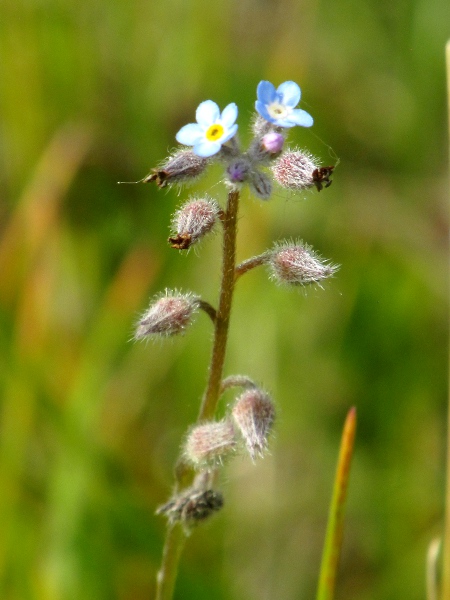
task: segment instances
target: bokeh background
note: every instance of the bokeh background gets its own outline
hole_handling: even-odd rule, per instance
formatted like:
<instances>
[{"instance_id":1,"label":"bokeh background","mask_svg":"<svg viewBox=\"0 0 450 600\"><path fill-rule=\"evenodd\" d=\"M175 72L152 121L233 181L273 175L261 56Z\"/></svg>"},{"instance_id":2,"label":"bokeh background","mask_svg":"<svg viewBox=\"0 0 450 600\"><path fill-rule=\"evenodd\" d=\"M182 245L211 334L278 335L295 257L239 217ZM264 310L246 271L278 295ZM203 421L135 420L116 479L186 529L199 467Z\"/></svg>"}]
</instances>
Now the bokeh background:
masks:
<instances>
[{"instance_id":1,"label":"bokeh background","mask_svg":"<svg viewBox=\"0 0 450 600\"><path fill-rule=\"evenodd\" d=\"M316 118L314 128L292 130L289 141L318 155L325 166L340 160L331 188L298 196L279 191L266 204L244 195L240 214L238 259L260 253L278 239L300 237L342 268L327 286L303 293L276 287L259 268L238 282L225 374L244 373L263 383L276 399L279 415L271 456L255 464L238 458L223 471L224 511L188 539L176 591L176 599L285 600L314 597L341 429L347 410L355 404L359 421L336 600L418 600L425 597L425 557L428 545L442 528L447 380L447 152L444 45L450 33L448 0L227 0L146 0L2 0L0 11L0 349L0 598L7 600L140 600L152 598L164 535L164 521L153 512L171 493L173 464L186 428L195 420L205 381L212 327L204 314L183 338L148 345L131 343L134 323L153 295L168 287L195 291L214 304L217 297L220 236L205 241L199 251L181 255L166 243L171 213L188 194L210 193L222 202L226 193L214 168L189 192L160 191L151 185L117 186L116 181L139 180L174 148L176 130L192 120L197 103L210 97L220 104L238 103L241 140L247 141L257 82L295 80L302 86L304 108Z\"/></svg>"}]
</instances>

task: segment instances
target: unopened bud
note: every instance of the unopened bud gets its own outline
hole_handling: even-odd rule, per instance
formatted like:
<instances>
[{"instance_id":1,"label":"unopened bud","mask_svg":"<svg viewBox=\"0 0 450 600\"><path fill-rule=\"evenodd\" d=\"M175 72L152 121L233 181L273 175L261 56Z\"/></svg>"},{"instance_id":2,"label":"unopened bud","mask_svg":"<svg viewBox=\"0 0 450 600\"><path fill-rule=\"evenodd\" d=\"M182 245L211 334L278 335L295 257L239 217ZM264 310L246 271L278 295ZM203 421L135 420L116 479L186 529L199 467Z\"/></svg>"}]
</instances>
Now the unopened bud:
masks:
<instances>
[{"instance_id":1,"label":"unopened bud","mask_svg":"<svg viewBox=\"0 0 450 600\"><path fill-rule=\"evenodd\" d=\"M169 184L182 184L192 182L202 174L208 165L208 159L197 156L191 149L183 149L177 151L171 156L166 159L157 169L153 169L151 174L144 178L142 182L146 183L154 181L161 188L165 187Z\"/></svg>"},{"instance_id":2,"label":"unopened bud","mask_svg":"<svg viewBox=\"0 0 450 600\"><path fill-rule=\"evenodd\" d=\"M247 180L248 176L251 166L248 160L244 158L239 158L229 164L227 168L227 174L229 182L233 184L242 183Z\"/></svg>"},{"instance_id":3,"label":"unopened bud","mask_svg":"<svg viewBox=\"0 0 450 600\"><path fill-rule=\"evenodd\" d=\"M258 388L254 388L244 391L237 399L232 410L232 415L234 420L242 435L246 448L253 460L258 456L262 456L267 449L269 436L275 419L275 408L269 394Z\"/></svg>"},{"instance_id":4,"label":"unopened bud","mask_svg":"<svg viewBox=\"0 0 450 600\"><path fill-rule=\"evenodd\" d=\"M236 441L234 428L231 420L226 420L205 423L194 427L189 434L185 444L184 451L187 460L196 467L201 467L207 465L221 464L224 458L228 456L236 450Z\"/></svg>"},{"instance_id":5,"label":"unopened bud","mask_svg":"<svg viewBox=\"0 0 450 600\"><path fill-rule=\"evenodd\" d=\"M249 185L251 190L256 196L262 200L267 200L270 198L272 191L272 184L271 180L268 176L263 173L259 171L252 171L251 177L249 181Z\"/></svg>"},{"instance_id":6,"label":"unopened bud","mask_svg":"<svg viewBox=\"0 0 450 600\"><path fill-rule=\"evenodd\" d=\"M290 242L278 246L274 249L268 262L270 266L273 279L282 284L306 285L315 283L320 284L320 282L334 275L339 267L320 260L312 248L302 243L288 243Z\"/></svg>"},{"instance_id":7,"label":"unopened bud","mask_svg":"<svg viewBox=\"0 0 450 600\"><path fill-rule=\"evenodd\" d=\"M152 335L170 336L182 333L186 327L190 324L195 313L197 312L199 304L199 298L192 293L181 294L176 291L166 290L165 296L161 297L151 304L138 323L135 335L136 341Z\"/></svg>"},{"instance_id":8,"label":"unopened bud","mask_svg":"<svg viewBox=\"0 0 450 600\"><path fill-rule=\"evenodd\" d=\"M283 154L276 162L272 169L275 180L282 186L291 190L300 191L316 186L319 191L324 187L328 187L331 183L330 177L334 167L319 167L316 158L305 152L299 151L290 151Z\"/></svg>"},{"instance_id":9,"label":"unopened bud","mask_svg":"<svg viewBox=\"0 0 450 600\"><path fill-rule=\"evenodd\" d=\"M218 204L212 199L197 199L186 202L176 213L172 223L173 235L169 238L169 242L173 248L182 250L187 249L211 231L219 216L220 208Z\"/></svg>"},{"instance_id":10,"label":"unopened bud","mask_svg":"<svg viewBox=\"0 0 450 600\"><path fill-rule=\"evenodd\" d=\"M275 132L270 132L263 136L261 143L263 149L272 154L277 154L282 150L284 142L284 137L282 134Z\"/></svg>"},{"instance_id":11,"label":"unopened bud","mask_svg":"<svg viewBox=\"0 0 450 600\"><path fill-rule=\"evenodd\" d=\"M165 514L171 524L182 521L186 526L195 525L209 517L223 507L223 494L217 490L209 489L204 490L193 487L186 489L183 493L173 497L168 503L158 508L155 514Z\"/></svg>"}]
</instances>

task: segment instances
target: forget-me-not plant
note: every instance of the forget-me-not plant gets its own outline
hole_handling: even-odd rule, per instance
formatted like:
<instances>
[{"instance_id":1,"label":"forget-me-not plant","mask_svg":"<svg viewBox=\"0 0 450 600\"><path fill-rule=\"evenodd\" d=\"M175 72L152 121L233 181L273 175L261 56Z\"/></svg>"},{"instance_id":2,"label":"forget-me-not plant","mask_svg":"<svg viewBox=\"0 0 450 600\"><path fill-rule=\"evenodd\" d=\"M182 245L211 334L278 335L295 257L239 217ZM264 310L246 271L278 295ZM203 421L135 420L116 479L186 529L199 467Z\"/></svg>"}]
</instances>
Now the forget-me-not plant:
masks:
<instances>
[{"instance_id":1,"label":"forget-me-not plant","mask_svg":"<svg viewBox=\"0 0 450 600\"><path fill-rule=\"evenodd\" d=\"M157 512L166 516L168 523L162 566L157 579L157 600L167 600L172 597L178 561L185 536L198 524L223 507L223 495L219 488L218 472L234 455L247 454L253 460L263 456L267 450L276 415L275 406L270 394L247 375L223 375L234 288L239 278L259 265L267 265L271 279L279 283L299 287L321 283L335 274L337 267L321 259L309 245L300 240L280 241L270 249L236 264L236 249L238 210L241 189L247 185L252 193L261 200L270 200L275 184L292 191L319 190L330 185L333 166L321 167L318 160L303 150L285 148L286 130L295 126L311 127L313 119L306 111L296 108L301 96L299 85L289 80L276 88L269 81L260 81L257 90L256 112L252 124L253 137L248 148L243 151L236 136L238 108L231 102L221 113L217 104L209 99L201 103L196 110L196 122L182 127L175 136L182 146L141 181L155 183L160 187L190 183L203 174L212 162L222 163L224 181L228 189L227 201L223 203L207 195L188 198L177 210L172 220L169 244L175 249L184 252L220 226L223 235L222 274L218 300L214 306L197 293L169 290L154 299L137 324L135 336L136 340L181 334L192 324L194 314L201 309L210 318L214 330L212 350L207 383L196 424L188 429L176 467L176 480L173 495ZM216 418L218 403L225 390L240 388L221 419Z\"/></svg>"}]
</instances>

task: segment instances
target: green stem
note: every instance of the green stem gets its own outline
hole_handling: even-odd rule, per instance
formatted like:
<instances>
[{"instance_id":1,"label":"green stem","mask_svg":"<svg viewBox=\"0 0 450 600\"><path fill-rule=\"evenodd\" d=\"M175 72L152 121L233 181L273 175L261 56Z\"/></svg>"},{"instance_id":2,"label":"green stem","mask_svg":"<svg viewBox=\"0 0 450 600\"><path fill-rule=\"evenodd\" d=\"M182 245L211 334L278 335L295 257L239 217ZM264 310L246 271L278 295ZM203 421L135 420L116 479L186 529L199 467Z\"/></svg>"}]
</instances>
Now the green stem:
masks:
<instances>
[{"instance_id":1,"label":"green stem","mask_svg":"<svg viewBox=\"0 0 450 600\"><path fill-rule=\"evenodd\" d=\"M239 202L239 191L233 191L228 194L227 207L221 218L224 230L223 243L222 278L218 310L214 316L214 338L209 373L209 378L197 422L212 419L215 413L220 395L222 375L225 356L235 279L237 217ZM161 567L157 577L157 585L156 600L172 600L179 563L186 536L181 524L168 525L166 536ZM191 484L194 476L193 471L181 457L176 466L176 480L178 490Z\"/></svg>"},{"instance_id":2,"label":"green stem","mask_svg":"<svg viewBox=\"0 0 450 600\"><path fill-rule=\"evenodd\" d=\"M184 545L186 537L181 524L177 523L168 526L164 548L161 568L157 575L157 581L156 600L172 600L179 562Z\"/></svg>"},{"instance_id":3,"label":"green stem","mask_svg":"<svg viewBox=\"0 0 450 600\"><path fill-rule=\"evenodd\" d=\"M443 555L442 590L441 595L442 600L448 600L450 597L450 403L449 401L448 416L447 445L447 464L446 483L445 514L445 525L444 534ZM447 89L448 103L449 137L449 147L450 145L450 39L446 46Z\"/></svg>"},{"instance_id":4,"label":"green stem","mask_svg":"<svg viewBox=\"0 0 450 600\"><path fill-rule=\"evenodd\" d=\"M356 410L354 406L348 412L343 431L339 456L328 520L327 528L320 573L317 600L334 600L335 583L342 541L345 503L350 471L350 467L356 429Z\"/></svg>"}]
</instances>

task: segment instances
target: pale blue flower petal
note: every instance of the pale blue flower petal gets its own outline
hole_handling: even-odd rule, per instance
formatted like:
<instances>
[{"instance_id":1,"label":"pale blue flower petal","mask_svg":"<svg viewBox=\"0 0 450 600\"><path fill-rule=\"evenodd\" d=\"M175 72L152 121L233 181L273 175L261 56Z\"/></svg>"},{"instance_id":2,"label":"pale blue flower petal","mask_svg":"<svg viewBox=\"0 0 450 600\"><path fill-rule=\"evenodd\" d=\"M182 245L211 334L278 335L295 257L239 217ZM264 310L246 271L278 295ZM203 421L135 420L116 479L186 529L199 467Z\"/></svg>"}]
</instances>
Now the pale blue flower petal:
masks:
<instances>
[{"instance_id":1,"label":"pale blue flower petal","mask_svg":"<svg viewBox=\"0 0 450 600\"><path fill-rule=\"evenodd\" d=\"M300 101L301 93L300 87L293 81L288 81L281 84L277 89L277 94L279 98L281 103L286 106L291 108L295 108Z\"/></svg>"},{"instance_id":2,"label":"pale blue flower petal","mask_svg":"<svg viewBox=\"0 0 450 600\"><path fill-rule=\"evenodd\" d=\"M307 112L301 109L294 109L287 119L294 125L306 127L311 127L314 121L311 115Z\"/></svg>"},{"instance_id":3,"label":"pale blue flower petal","mask_svg":"<svg viewBox=\"0 0 450 600\"><path fill-rule=\"evenodd\" d=\"M203 139L194 146L193 151L196 155L205 158L209 157L217 153L220 149L222 144L222 140L213 142Z\"/></svg>"},{"instance_id":4,"label":"pale blue flower petal","mask_svg":"<svg viewBox=\"0 0 450 600\"><path fill-rule=\"evenodd\" d=\"M196 144L203 136L203 129L197 124L187 124L181 128L175 136L177 141L181 144L191 146Z\"/></svg>"},{"instance_id":5,"label":"pale blue flower petal","mask_svg":"<svg viewBox=\"0 0 450 600\"><path fill-rule=\"evenodd\" d=\"M257 87L257 96L258 100L265 104L270 104L276 100L276 91L274 85L268 81L261 81Z\"/></svg>"},{"instance_id":6,"label":"pale blue flower petal","mask_svg":"<svg viewBox=\"0 0 450 600\"><path fill-rule=\"evenodd\" d=\"M223 144L232 138L236 133L238 128L238 124L235 124L226 131L220 140L220 143Z\"/></svg>"},{"instance_id":7,"label":"pale blue flower petal","mask_svg":"<svg viewBox=\"0 0 450 600\"><path fill-rule=\"evenodd\" d=\"M267 107L267 105L261 101L257 100L255 103L255 108L258 113L266 120L270 122L275 122L268 112Z\"/></svg>"},{"instance_id":8,"label":"pale blue flower petal","mask_svg":"<svg viewBox=\"0 0 450 600\"><path fill-rule=\"evenodd\" d=\"M235 103L231 103L226 106L221 115L221 122L225 128L232 127L236 120L238 115L238 108Z\"/></svg>"},{"instance_id":9,"label":"pale blue flower petal","mask_svg":"<svg viewBox=\"0 0 450 600\"><path fill-rule=\"evenodd\" d=\"M220 117L220 110L217 104L210 100L202 102L197 108L196 113L196 120L202 127L206 129L212 124L216 123Z\"/></svg>"}]
</instances>

